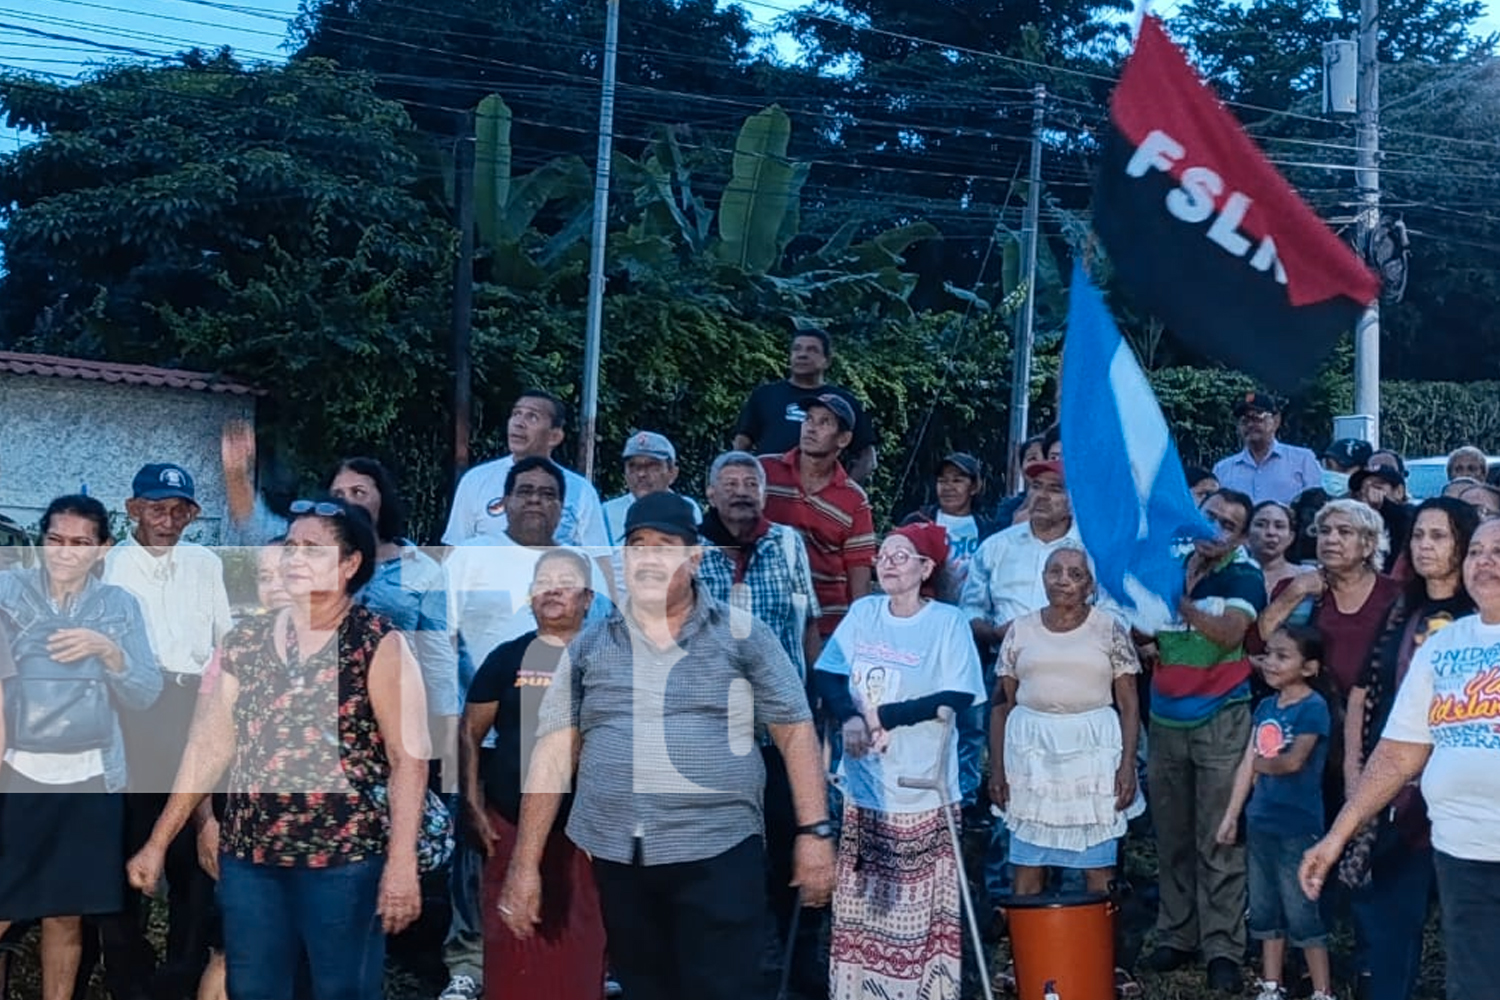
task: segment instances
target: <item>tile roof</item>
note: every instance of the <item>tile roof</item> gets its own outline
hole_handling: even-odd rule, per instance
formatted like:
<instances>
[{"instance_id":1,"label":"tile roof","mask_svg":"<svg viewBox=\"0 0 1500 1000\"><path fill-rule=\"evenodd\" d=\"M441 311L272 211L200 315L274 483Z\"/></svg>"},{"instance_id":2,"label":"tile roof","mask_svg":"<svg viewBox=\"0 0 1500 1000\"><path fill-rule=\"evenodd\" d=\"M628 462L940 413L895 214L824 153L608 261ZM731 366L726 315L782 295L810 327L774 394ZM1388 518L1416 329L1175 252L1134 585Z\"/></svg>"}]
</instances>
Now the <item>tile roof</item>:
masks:
<instances>
[{"instance_id":1,"label":"tile roof","mask_svg":"<svg viewBox=\"0 0 1500 1000\"><path fill-rule=\"evenodd\" d=\"M79 379L131 385L143 385L175 389L244 395L263 395L263 390L224 376L149 366L111 363L72 358L0 351L0 372L48 377Z\"/></svg>"}]
</instances>

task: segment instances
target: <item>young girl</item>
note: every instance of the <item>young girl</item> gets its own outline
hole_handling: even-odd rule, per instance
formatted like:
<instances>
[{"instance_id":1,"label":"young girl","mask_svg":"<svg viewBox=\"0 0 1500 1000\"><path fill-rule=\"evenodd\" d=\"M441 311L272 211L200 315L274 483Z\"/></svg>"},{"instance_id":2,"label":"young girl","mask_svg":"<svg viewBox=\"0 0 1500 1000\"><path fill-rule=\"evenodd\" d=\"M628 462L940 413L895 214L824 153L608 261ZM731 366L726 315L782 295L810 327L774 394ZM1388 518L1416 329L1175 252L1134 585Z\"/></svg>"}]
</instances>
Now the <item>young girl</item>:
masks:
<instances>
[{"instance_id":1,"label":"young girl","mask_svg":"<svg viewBox=\"0 0 1500 1000\"><path fill-rule=\"evenodd\" d=\"M1296 874L1304 852L1320 839L1324 830L1322 778L1327 756L1331 722L1327 700L1311 687L1320 670L1324 652L1318 631L1305 626L1285 625L1268 638L1266 651L1257 664L1274 695L1263 700L1255 710L1251 736L1216 840L1223 845L1235 843L1241 811L1246 816L1250 935L1262 943L1262 980L1257 1000L1281 1000L1285 995L1280 985L1287 940L1303 951L1313 985L1313 1000L1332 1000L1326 930L1316 903L1303 895Z\"/></svg>"}]
</instances>

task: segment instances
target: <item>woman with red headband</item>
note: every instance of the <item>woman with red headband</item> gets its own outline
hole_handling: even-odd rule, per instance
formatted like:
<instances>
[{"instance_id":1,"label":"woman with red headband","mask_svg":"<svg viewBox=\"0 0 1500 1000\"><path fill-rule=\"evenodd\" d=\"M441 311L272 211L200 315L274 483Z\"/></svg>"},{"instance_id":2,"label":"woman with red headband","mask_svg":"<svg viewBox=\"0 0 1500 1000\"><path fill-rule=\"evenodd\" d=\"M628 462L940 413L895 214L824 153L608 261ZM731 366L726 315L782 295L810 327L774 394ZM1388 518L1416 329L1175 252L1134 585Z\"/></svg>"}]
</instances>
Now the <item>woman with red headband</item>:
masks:
<instances>
[{"instance_id":1,"label":"woman with red headband","mask_svg":"<svg viewBox=\"0 0 1500 1000\"><path fill-rule=\"evenodd\" d=\"M819 694L842 723L844 753L839 769L845 800L833 909L830 1000L850 1000L870 996L957 996L961 962L960 860L954 853L943 810L957 814L959 799L957 744L938 717L942 706L960 714L984 696L980 664L967 619L957 608L935 601L948 551L945 529L935 524L914 524L892 531L881 545L875 566L883 593L858 599L830 638L815 666ZM942 771L941 789L900 787L901 778L930 779L936 764Z\"/></svg>"}]
</instances>

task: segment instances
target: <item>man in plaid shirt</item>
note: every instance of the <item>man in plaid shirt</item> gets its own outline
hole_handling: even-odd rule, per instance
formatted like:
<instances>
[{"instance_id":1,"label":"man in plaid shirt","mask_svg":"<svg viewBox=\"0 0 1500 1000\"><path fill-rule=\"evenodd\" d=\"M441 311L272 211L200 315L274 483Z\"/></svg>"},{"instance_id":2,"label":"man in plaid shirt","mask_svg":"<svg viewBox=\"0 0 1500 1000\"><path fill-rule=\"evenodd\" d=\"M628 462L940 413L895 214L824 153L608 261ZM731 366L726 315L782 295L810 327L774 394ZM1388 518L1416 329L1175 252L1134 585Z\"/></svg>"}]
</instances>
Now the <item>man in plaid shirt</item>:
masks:
<instances>
[{"instance_id":1,"label":"man in plaid shirt","mask_svg":"<svg viewBox=\"0 0 1500 1000\"><path fill-rule=\"evenodd\" d=\"M764 517L766 474L756 457L745 451L730 451L719 456L711 465L707 491L710 506L700 528L707 544L698 575L706 590L718 599L749 612L771 628L806 684L809 665L815 661L822 645L815 623L820 614L805 546L799 532L785 525L773 524ZM797 895L790 885L797 823L784 761L772 742L764 737L760 740L767 773L764 803L769 895L778 942L785 940ZM803 913L793 957L791 986L813 996L826 992L827 968L818 960L822 913L811 911Z\"/></svg>"},{"instance_id":2,"label":"man in plaid shirt","mask_svg":"<svg viewBox=\"0 0 1500 1000\"><path fill-rule=\"evenodd\" d=\"M817 630L807 626L820 615L805 546L798 532L785 525L774 524L765 518L765 473L757 459L747 451L724 452L711 465L707 493L711 508L702 522L702 534L708 543L699 577L715 598L748 611L771 627L801 677L806 678L807 664L815 661L822 645Z\"/></svg>"}]
</instances>

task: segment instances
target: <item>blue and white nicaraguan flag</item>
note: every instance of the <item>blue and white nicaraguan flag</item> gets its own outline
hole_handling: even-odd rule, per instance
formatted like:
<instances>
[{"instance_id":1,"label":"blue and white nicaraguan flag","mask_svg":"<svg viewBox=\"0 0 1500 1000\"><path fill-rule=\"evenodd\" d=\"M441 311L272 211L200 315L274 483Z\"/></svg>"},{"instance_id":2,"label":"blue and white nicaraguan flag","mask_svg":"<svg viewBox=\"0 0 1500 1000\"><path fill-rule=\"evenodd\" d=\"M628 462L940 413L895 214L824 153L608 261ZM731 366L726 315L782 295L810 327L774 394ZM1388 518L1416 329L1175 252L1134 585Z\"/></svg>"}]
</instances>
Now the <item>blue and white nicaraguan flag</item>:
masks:
<instances>
[{"instance_id":1,"label":"blue and white nicaraguan flag","mask_svg":"<svg viewBox=\"0 0 1500 1000\"><path fill-rule=\"evenodd\" d=\"M1100 588L1123 608L1135 627L1149 633L1174 620L1185 584L1180 542L1185 538L1211 537L1214 533L1193 502L1177 450L1162 411L1132 350L1119 333L1099 290L1093 286L1081 264L1075 264L1061 374L1060 419L1065 477L1081 538L1094 563Z\"/></svg>"}]
</instances>

